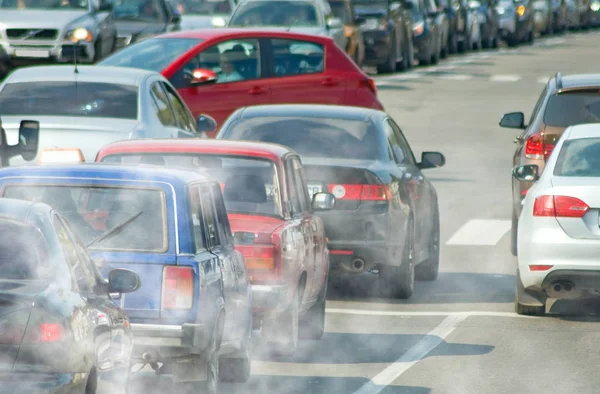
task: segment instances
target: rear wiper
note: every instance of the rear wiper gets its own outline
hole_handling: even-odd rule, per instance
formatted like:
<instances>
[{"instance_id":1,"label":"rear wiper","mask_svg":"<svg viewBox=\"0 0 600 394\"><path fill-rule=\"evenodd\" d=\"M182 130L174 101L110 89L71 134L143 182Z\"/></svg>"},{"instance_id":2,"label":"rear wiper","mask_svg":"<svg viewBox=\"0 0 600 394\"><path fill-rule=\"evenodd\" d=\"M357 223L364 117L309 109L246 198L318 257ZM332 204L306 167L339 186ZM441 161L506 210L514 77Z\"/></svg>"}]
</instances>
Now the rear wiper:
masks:
<instances>
[{"instance_id":1,"label":"rear wiper","mask_svg":"<svg viewBox=\"0 0 600 394\"><path fill-rule=\"evenodd\" d=\"M112 236L118 234L131 223L139 217L144 212L139 210L139 212L125 221L115 226L100 236L96 238L86 245L87 248L91 247L91 246Z\"/></svg>"}]
</instances>

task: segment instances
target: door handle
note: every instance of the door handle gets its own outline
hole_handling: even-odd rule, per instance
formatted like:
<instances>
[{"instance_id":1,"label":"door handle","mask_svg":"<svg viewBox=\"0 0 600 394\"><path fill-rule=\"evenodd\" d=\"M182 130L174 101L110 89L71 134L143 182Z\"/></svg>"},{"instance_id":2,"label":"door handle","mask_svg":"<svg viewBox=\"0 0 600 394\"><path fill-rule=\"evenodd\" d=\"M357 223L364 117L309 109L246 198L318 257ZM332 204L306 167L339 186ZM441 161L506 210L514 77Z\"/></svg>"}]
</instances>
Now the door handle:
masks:
<instances>
[{"instance_id":1,"label":"door handle","mask_svg":"<svg viewBox=\"0 0 600 394\"><path fill-rule=\"evenodd\" d=\"M339 82L331 78L327 78L323 80L322 83L323 86L331 87L339 85Z\"/></svg>"},{"instance_id":2,"label":"door handle","mask_svg":"<svg viewBox=\"0 0 600 394\"><path fill-rule=\"evenodd\" d=\"M263 94L267 93L266 89L262 88L262 87L257 86L252 88L251 88L248 93L251 95L256 95Z\"/></svg>"}]
</instances>

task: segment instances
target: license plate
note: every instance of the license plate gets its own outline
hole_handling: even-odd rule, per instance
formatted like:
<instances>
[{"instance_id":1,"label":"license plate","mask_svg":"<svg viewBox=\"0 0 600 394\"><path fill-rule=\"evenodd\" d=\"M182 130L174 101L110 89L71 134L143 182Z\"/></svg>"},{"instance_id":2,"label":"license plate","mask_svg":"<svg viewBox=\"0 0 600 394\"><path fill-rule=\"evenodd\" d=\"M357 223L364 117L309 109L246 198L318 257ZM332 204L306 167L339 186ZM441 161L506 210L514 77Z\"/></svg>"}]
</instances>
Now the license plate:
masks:
<instances>
[{"instance_id":1,"label":"license plate","mask_svg":"<svg viewBox=\"0 0 600 394\"><path fill-rule=\"evenodd\" d=\"M50 56L50 51L46 50L30 49L16 49L15 52L15 56L17 57L32 58L49 58Z\"/></svg>"},{"instance_id":2,"label":"license plate","mask_svg":"<svg viewBox=\"0 0 600 394\"><path fill-rule=\"evenodd\" d=\"M310 185L309 183L308 188L309 195L311 196L311 199L313 195L317 193L323 192L323 186L321 185Z\"/></svg>"}]
</instances>

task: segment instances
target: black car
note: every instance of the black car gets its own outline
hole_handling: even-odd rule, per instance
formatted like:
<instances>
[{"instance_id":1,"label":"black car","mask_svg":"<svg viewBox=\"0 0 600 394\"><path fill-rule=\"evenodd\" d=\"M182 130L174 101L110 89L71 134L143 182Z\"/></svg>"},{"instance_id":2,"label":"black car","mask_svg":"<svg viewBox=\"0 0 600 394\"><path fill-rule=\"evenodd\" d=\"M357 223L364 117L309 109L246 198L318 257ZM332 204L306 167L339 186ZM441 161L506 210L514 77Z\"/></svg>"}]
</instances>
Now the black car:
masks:
<instances>
[{"instance_id":1,"label":"black car","mask_svg":"<svg viewBox=\"0 0 600 394\"><path fill-rule=\"evenodd\" d=\"M116 49L120 49L128 45L159 34L180 30L181 15L173 4L168 0L116 0L113 9L114 18L117 25L117 36L118 34Z\"/></svg>"},{"instance_id":2,"label":"black car","mask_svg":"<svg viewBox=\"0 0 600 394\"><path fill-rule=\"evenodd\" d=\"M415 50L415 55L421 65L436 64L440 58L444 58L448 53L448 41L449 25L447 15L443 12L438 11L438 7L435 0L409 0L412 4L411 10L413 21L413 39Z\"/></svg>"},{"instance_id":3,"label":"black car","mask_svg":"<svg viewBox=\"0 0 600 394\"><path fill-rule=\"evenodd\" d=\"M274 105L241 108L232 114L222 127L216 139L261 141L289 146L301 155L311 195L323 191L331 192L337 197L334 210L320 214L324 222L330 253L330 274L367 272L379 273L379 284L384 296L409 298L413 293L415 276L424 280L436 280L439 268L439 214L436 190L423 174L422 169L444 166L445 158L440 152L424 152L420 162L416 161L409 145L399 127L385 112L355 107L312 105Z\"/></svg>"},{"instance_id":4,"label":"black car","mask_svg":"<svg viewBox=\"0 0 600 394\"><path fill-rule=\"evenodd\" d=\"M469 11L465 0L436 0L439 6L439 10L443 12L447 15L449 23L448 46L448 53L452 54L459 52L464 52L470 49L469 42L470 33L468 21L468 13Z\"/></svg>"},{"instance_id":5,"label":"black car","mask_svg":"<svg viewBox=\"0 0 600 394\"><path fill-rule=\"evenodd\" d=\"M134 292L140 285L140 278L132 271L121 269L111 270L108 282L103 278L84 245L67 220L46 204L10 199L0 199L0 304L0 368L3 372L0 378L0 392L7 393L47 392L52 393L95 393L99 384L106 381L125 382L128 376L133 339L129 321L123 311L114 304L109 294Z\"/></svg>"},{"instance_id":6,"label":"black car","mask_svg":"<svg viewBox=\"0 0 600 394\"><path fill-rule=\"evenodd\" d=\"M357 18L357 23L362 32L365 49L365 57L364 64L370 66L376 66L378 73L387 73L404 70L412 67L414 56L412 33L412 21L409 9L410 5L408 0L395 1L379 0L351 0L354 13Z\"/></svg>"}]
</instances>

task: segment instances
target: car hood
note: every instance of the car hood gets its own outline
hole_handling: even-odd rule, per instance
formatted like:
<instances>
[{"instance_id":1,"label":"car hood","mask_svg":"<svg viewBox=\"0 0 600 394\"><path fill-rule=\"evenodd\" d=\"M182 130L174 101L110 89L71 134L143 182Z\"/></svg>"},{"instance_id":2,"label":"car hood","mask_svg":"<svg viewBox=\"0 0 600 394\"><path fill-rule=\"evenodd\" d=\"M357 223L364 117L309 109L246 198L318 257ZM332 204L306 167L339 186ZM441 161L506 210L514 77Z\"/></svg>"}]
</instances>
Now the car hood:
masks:
<instances>
[{"instance_id":1,"label":"car hood","mask_svg":"<svg viewBox=\"0 0 600 394\"><path fill-rule=\"evenodd\" d=\"M84 21L89 18L87 10L75 10L71 11L57 10L3 10L0 13L0 30L7 28L24 28L47 29L62 29L68 25L85 22Z\"/></svg>"},{"instance_id":2,"label":"car hood","mask_svg":"<svg viewBox=\"0 0 600 394\"><path fill-rule=\"evenodd\" d=\"M230 222L231 229L233 233L238 232L248 232L270 234L274 232L280 227L285 224L285 220L266 216L246 214L228 214L228 218Z\"/></svg>"},{"instance_id":3,"label":"car hood","mask_svg":"<svg viewBox=\"0 0 600 394\"><path fill-rule=\"evenodd\" d=\"M212 28L221 27L213 25L213 20L218 19L222 19L225 25L226 24L230 16L229 14L214 14L212 15L184 15L181 20L180 25L181 30L188 30L208 28Z\"/></svg>"},{"instance_id":4,"label":"car hood","mask_svg":"<svg viewBox=\"0 0 600 394\"><path fill-rule=\"evenodd\" d=\"M30 118L40 122L39 151L50 148L80 148L86 161L93 162L99 150L109 143L129 139L138 125L138 120L83 118L67 117L35 116ZM19 116L3 116L3 126L6 131L8 145L14 145L18 143L18 132L20 123L23 117ZM10 165L18 165L26 163L20 155L10 159Z\"/></svg>"}]
</instances>

